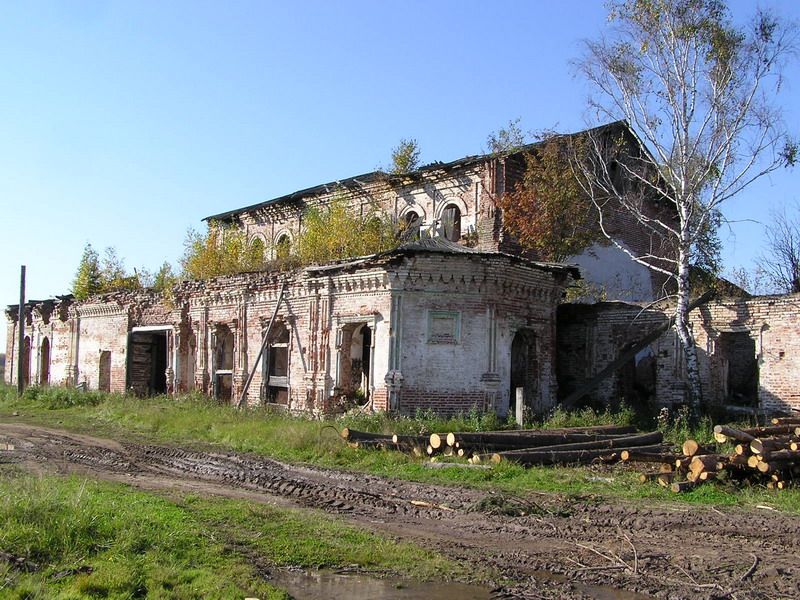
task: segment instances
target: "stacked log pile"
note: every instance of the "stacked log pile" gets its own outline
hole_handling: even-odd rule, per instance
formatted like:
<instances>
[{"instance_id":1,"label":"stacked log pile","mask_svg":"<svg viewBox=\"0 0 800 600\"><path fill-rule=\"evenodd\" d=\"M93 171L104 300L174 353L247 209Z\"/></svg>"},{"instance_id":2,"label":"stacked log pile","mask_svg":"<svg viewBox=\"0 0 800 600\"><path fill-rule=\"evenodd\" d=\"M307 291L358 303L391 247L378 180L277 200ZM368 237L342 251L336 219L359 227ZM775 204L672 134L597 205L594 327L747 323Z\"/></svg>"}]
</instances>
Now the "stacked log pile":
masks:
<instances>
[{"instance_id":1,"label":"stacked log pile","mask_svg":"<svg viewBox=\"0 0 800 600\"><path fill-rule=\"evenodd\" d=\"M800 417L784 417L773 419L771 426L740 429L725 425L714 426L714 444L702 445L691 439L685 441L679 454L665 453L661 456L632 454L621 459L632 462L655 462L661 465L657 473L644 473L639 477L642 482L654 480L676 492L685 492L705 482L724 476L728 478L748 481L753 484L762 484L771 489L784 489L796 480L800 480Z\"/></svg>"},{"instance_id":2,"label":"stacked log pile","mask_svg":"<svg viewBox=\"0 0 800 600\"><path fill-rule=\"evenodd\" d=\"M785 489L795 480L800 481L800 416L776 418L768 427L740 428L718 424L714 429L715 443L702 444L690 439L685 441L679 450L663 442L663 436L659 431L642 433L629 426L603 426L556 429L536 429L476 432L435 433L428 435L395 435L360 432L346 428L340 433L350 446L360 448L379 448L397 450L437 460L439 455L463 457L472 465L492 465L507 461L526 466L625 462L651 464L656 468L640 475L641 482L654 481L677 492L687 491L705 482L722 477L744 480L773 489Z\"/></svg>"},{"instance_id":3,"label":"stacked log pile","mask_svg":"<svg viewBox=\"0 0 800 600\"><path fill-rule=\"evenodd\" d=\"M538 465L583 464L595 461L612 462L620 460L622 451L660 454L671 451L671 447L664 445L661 432L639 433L631 426L595 426L541 430L534 429L479 432L452 432L445 434L435 433L425 436L376 434L360 432L345 428L340 434L352 447L394 449L434 458L438 455L465 457L470 464L512 462L526 466Z\"/></svg>"}]
</instances>

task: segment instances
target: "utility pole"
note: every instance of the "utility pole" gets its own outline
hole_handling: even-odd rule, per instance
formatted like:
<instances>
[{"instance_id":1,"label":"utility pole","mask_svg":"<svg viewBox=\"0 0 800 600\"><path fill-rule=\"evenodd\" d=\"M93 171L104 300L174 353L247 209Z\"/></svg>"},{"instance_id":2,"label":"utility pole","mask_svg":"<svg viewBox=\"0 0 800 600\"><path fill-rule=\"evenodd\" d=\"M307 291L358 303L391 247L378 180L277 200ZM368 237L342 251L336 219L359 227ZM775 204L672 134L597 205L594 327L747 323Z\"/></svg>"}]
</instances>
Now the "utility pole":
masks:
<instances>
[{"instance_id":1,"label":"utility pole","mask_svg":"<svg viewBox=\"0 0 800 600\"><path fill-rule=\"evenodd\" d=\"M30 358L26 361L24 359L25 308L25 290L26 268L23 264L20 271L20 290L18 314L18 328L17 375L17 394L21 396L24 390L24 374L25 362L30 363Z\"/></svg>"}]
</instances>

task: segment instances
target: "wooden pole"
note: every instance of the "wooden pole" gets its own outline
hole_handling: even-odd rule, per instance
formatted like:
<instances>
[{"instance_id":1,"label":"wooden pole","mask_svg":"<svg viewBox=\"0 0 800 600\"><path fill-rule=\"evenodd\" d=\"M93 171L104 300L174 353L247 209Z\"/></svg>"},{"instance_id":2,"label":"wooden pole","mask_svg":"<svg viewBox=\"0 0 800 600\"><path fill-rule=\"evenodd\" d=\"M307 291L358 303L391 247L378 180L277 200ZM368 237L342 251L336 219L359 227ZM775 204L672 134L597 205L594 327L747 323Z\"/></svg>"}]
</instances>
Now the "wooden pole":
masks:
<instances>
[{"instance_id":1,"label":"wooden pole","mask_svg":"<svg viewBox=\"0 0 800 600\"><path fill-rule=\"evenodd\" d=\"M24 390L24 369L25 365L24 354L25 313L25 294L26 272L26 266L21 264L20 271L20 289L18 313L18 328L17 375L17 393L21 396ZM30 363L30 356L27 362Z\"/></svg>"}]
</instances>

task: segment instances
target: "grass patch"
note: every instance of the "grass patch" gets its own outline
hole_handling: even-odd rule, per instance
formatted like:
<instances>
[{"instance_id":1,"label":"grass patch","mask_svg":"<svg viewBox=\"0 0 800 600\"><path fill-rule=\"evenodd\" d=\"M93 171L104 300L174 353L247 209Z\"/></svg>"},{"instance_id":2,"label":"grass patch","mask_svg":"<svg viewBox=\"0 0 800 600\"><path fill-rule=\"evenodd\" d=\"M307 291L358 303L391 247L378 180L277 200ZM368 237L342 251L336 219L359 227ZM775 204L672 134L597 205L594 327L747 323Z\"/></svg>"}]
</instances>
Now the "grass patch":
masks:
<instances>
[{"instance_id":1,"label":"grass patch","mask_svg":"<svg viewBox=\"0 0 800 600\"><path fill-rule=\"evenodd\" d=\"M79 478L37 477L6 467L0 469L0 549L39 567L29 574L0 563L0 595L4 598L238 598L253 596L265 599L286 599L286 593L266 583L252 564L309 568L353 567L424 579L475 578L475 574L435 553L407 544L395 542L311 511L291 510L233 500L190 496L169 498L137 491L123 485L95 482Z\"/></svg>"},{"instance_id":2,"label":"grass patch","mask_svg":"<svg viewBox=\"0 0 800 600\"><path fill-rule=\"evenodd\" d=\"M782 510L800 513L800 489L792 489L774 493L763 488L715 483L678 496L652 484L641 485L636 479L637 473L624 467L596 471L592 468L544 467L526 469L506 463L492 469L425 469L420 460L399 453L352 449L343 444L334 430L346 426L361 430L389 433L419 433L497 429L513 425L494 416L474 412L448 419L441 419L429 412L419 413L416 418L394 417L384 414L352 415L324 422L308 417L296 417L259 408L242 411L218 403L200 394L141 399L128 396L52 388L30 392L19 400L13 387L0 386L0 418L7 418L15 411L23 421L118 438L125 437L146 441L196 446L210 445L222 448L262 454L293 462L302 462L438 484L460 484L523 495L532 490L571 495L592 495L671 502L747 506L766 504ZM713 439L710 419L692 423L686 413L678 412L661 416L656 422L637 423L642 428L660 427L669 442L679 445L689 436L705 444ZM575 413L557 410L537 426L548 428L605 424L630 424L637 420L632 411L598 412L588 409Z\"/></svg>"},{"instance_id":3,"label":"grass patch","mask_svg":"<svg viewBox=\"0 0 800 600\"><path fill-rule=\"evenodd\" d=\"M27 573L12 569L7 563L0 564L0 584L3 598L80 598L95 597L118 598L229 598L251 596L278 600L289 597L257 577L244 561L226 553L222 544L209 539L200 523L184 510L164 499L116 485L75 478L37 477L4 468L0 470L0 550L39 565L38 571Z\"/></svg>"}]
</instances>

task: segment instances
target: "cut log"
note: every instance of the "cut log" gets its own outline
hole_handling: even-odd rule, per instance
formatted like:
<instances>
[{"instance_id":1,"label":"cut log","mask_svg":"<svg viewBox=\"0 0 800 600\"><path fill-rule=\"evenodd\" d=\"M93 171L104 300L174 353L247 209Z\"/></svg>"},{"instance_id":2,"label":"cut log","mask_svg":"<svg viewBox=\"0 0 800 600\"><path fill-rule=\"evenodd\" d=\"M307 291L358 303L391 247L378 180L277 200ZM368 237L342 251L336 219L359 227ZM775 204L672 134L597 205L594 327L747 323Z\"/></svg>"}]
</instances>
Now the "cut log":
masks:
<instances>
[{"instance_id":1,"label":"cut log","mask_svg":"<svg viewBox=\"0 0 800 600\"><path fill-rule=\"evenodd\" d=\"M511 450L500 452L501 455L529 454L532 452L563 452L579 450L608 449L628 449L643 446L651 446L660 444L663 440L663 434L659 431L652 432L633 436L615 437L606 439L575 443L567 443L536 447L522 448L518 450Z\"/></svg>"},{"instance_id":2,"label":"cut log","mask_svg":"<svg viewBox=\"0 0 800 600\"><path fill-rule=\"evenodd\" d=\"M671 485L671 491L675 493L681 493L689 491L693 489L695 484L689 481L684 481L680 482L673 482Z\"/></svg>"},{"instance_id":3,"label":"cut log","mask_svg":"<svg viewBox=\"0 0 800 600\"><path fill-rule=\"evenodd\" d=\"M658 481L659 477L664 473L640 473L638 477L639 482L644 484L649 482Z\"/></svg>"},{"instance_id":4,"label":"cut log","mask_svg":"<svg viewBox=\"0 0 800 600\"><path fill-rule=\"evenodd\" d=\"M772 425L800 425L800 416L791 416L787 417L778 417L771 420Z\"/></svg>"},{"instance_id":5,"label":"cut log","mask_svg":"<svg viewBox=\"0 0 800 600\"><path fill-rule=\"evenodd\" d=\"M774 425L772 426L749 428L741 430L755 437L759 437L781 435L788 435L795 434L796 426L792 425Z\"/></svg>"},{"instance_id":6,"label":"cut log","mask_svg":"<svg viewBox=\"0 0 800 600\"><path fill-rule=\"evenodd\" d=\"M691 439L687 439L682 446L682 451L684 455L690 457L694 456L698 454L708 454L714 452L713 448L709 448L701 445L695 440Z\"/></svg>"},{"instance_id":7,"label":"cut log","mask_svg":"<svg viewBox=\"0 0 800 600\"><path fill-rule=\"evenodd\" d=\"M689 467L689 471L697 476L702 472L713 472L721 470L723 468L723 464L720 460L720 456L715 454L709 455L699 455L692 458Z\"/></svg>"},{"instance_id":8,"label":"cut log","mask_svg":"<svg viewBox=\"0 0 800 600\"><path fill-rule=\"evenodd\" d=\"M762 454L776 450L779 450L789 448L792 438L788 436L778 436L780 437L764 438L757 438L750 442L750 449L753 454Z\"/></svg>"},{"instance_id":9,"label":"cut log","mask_svg":"<svg viewBox=\"0 0 800 600\"><path fill-rule=\"evenodd\" d=\"M714 428L714 434L723 434L726 438L749 444L756 436L748 433L744 431L723 425L716 425Z\"/></svg>"},{"instance_id":10,"label":"cut log","mask_svg":"<svg viewBox=\"0 0 800 600\"><path fill-rule=\"evenodd\" d=\"M609 455L609 448L591 449L561 451L542 451L538 449L532 449L528 451L501 452L492 454L489 458L492 462L497 463L508 461L516 462L523 465L538 465L575 464L586 463ZM643 450L651 447L636 448ZM661 449L659 444L655 449Z\"/></svg>"},{"instance_id":11,"label":"cut log","mask_svg":"<svg viewBox=\"0 0 800 600\"><path fill-rule=\"evenodd\" d=\"M672 473L662 473L658 476L657 480L660 486L665 487L670 487L673 482L674 476Z\"/></svg>"},{"instance_id":12,"label":"cut log","mask_svg":"<svg viewBox=\"0 0 800 600\"><path fill-rule=\"evenodd\" d=\"M442 447L444 443L444 439L441 435L436 433L432 433L429 437L429 445L434 449L438 449Z\"/></svg>"},{"instance_id":13,"label":"cut log","mask_svg":"<svg viewBox=\"0 0 800 600\"><path fill-rule=\"evenodd\" d=\"M527 434L504 432L500 433L490 432L462 432L453 434L452 442L475 449L480 449L485 452L535 448L566 444L594 442L598 441L619 439L626 436L622 436L614 434L574 432L555 433L547 432L525 433ZM433 439L434 433L431 437L431 445L434 446Z\"/></svg>"},{"instance_id":14,"label":"cut log","mask_svg":"<svg viewBox=\"0 0 800 600\"><path fill-rule=\"evenodd\" d=\"M340 435L345 441L356 442L367 440L373 440L392 441L392 436L388 434L365 432L355 430L345 427L341 430Z\"/></svg>"},{"instance_id":15,"label":"cut log","mask_svg":"<svg viewBox=\"0 0 800 600\"><path fill-rule=\"evenodd\" d=\"M673 463L678 458L674 452L669 451L669 447L665 447L668 451L654 453L637 451L636 449L624 450L620 451L620 459L624 462L666 463ZM670 470L672 470L672 466L670 465Z\"/></svg>"}]
</instances>

